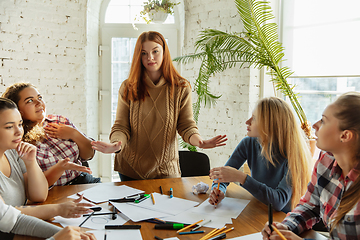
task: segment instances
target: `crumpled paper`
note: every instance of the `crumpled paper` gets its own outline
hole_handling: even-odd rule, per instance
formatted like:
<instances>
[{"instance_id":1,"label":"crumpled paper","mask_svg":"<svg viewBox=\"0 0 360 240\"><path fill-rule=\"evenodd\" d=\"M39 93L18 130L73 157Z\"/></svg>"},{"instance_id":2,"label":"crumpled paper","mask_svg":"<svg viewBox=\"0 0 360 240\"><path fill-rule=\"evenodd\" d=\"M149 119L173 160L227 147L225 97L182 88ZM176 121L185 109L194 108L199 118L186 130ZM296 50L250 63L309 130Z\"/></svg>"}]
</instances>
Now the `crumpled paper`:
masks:
<instances>
[{"instance_id":1,"label":"crumpled paper","mask_svg":"<svg viewBox=\"0 0 360 240\"><path fill-rule=\"evenodd\" d=\"M204 194L208 191L209 187L209 185L205 183L201 182L198 183L192 187L192 190L194 194L199 194L203 193Z\"/></svg>"}]
</instances>

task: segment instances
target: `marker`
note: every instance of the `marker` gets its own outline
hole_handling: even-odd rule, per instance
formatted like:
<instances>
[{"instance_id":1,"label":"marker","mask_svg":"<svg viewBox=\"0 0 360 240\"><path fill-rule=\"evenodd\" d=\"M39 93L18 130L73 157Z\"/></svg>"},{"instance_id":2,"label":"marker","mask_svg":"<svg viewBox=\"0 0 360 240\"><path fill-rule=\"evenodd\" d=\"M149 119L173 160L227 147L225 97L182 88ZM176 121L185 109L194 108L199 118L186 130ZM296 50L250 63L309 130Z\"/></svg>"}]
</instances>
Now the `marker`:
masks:
<instances>
[{"instance_id":1,"label":"marker","mask_svg":"<svg viewBox=\"0 0 360 240\"><path fill-rule=\"evenodd\" d=\"M98 206L93 206L95 207L91 207L89 208L95 212L98 211L100 211L102 210L102 207Z\"/></svg>"},{"instance_id":2,"label":"marker","mask_svg":"<svg viewBox=\"0 0 360 240\"><path fill-rule=\"evenodd\" d=\"M174 229L176 230L184 228L186 226L183 224L175 223L173 224L157 224L153 227L156 229L167 229L174 230Z\"/></svg>"},{"instance_id":3,"label":"marker","mask_svg":"<svg viewBox=\"0 0 360 240\"><path fill-rule=\"evenodd\" d=\"M157 236L154 236L155 239L159 240L163 240L164 239Z\"/></svg>"},{"instance_id":4,"label":"marker","mask_svg":"<svg viewBox=\"0 0 360 240\"><path fill-rule=\"evenodd\" d=\"M182 232L178 233L181 235L192 234L203 233L206 231L190 231L188 232Z\"/></svg>"},{"instance_id":5,"label":"marker","mask_svg":"<svg viewBox=\"0 0 360 240\"><path fill-rule=\"evenodd\" d=\"M105 225L105 229L140 229L141 227L141 225Z\"/></svg>"},{"instance_id":6,"label":"marker","mask_svg":"<svg viewBox=\"0 0 360 240\"><path fill-rule=\"evenodd\" d=\"M160 188L160 192L163 196L163 190L161 185Z\"/></svg>"},{"instance_id":7,"label":"marker","mask_svg":"<svg viewBox=\"0 0 360 240\"><path fill-rule=\"evenodd\" d=\"M145 194L144 197L141 198L134 201L135 203L139 203L149 198L151 196L149 194Z\"/></svg>"},{"instance_id":8,"label":"marker","mask_svg":"<svg viewBox=\"0 0 360 240\"><path fill-rule=\"evenodd\" d=\"M268 205L268 219L269 223L268 225L272 233L273 229L272 225L273 223L273 216L272 205L270 202Z\"/></svg>"},{"instance_id":9,"label":"marker","mask_svg":"<svg viewBox=\"0 0 360 240\"><path fill-rule=\"evenodd\" d=\"M170 198L174 197L173 196L173 190L174 189L170 188Z\"/></svg>"}]
</instances>

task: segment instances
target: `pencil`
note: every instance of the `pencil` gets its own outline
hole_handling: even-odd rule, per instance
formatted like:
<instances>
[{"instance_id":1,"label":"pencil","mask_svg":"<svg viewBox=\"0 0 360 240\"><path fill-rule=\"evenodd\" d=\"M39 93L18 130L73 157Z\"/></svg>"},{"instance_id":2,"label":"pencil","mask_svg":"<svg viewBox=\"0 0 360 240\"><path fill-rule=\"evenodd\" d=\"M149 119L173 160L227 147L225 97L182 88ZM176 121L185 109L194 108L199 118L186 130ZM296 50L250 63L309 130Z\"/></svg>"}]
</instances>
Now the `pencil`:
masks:
<instances>
[{"instance_id":1,"label":"pencil","mask_svg":"<svg viewBox=\"0 0 360 240\"><path fill-rule=\"evenodd\" d=\"M205 240L206 239L216 231L220 229L216 228L214 229L200 239L201 240Z\"/></svg>"},{"instance_id":2,"label":"pencil","mask_svg":"<svg viewBox=\"0 0 360 240\"><path fill-rule=\"evenodd\" d=\"M155 200L153 194L154 193L151 193L151 197L153 204L154 206L155 204Z\"/></svg>"},{"instance_id":3,"label":"pencil","mask_svg":"<svg viewBox=\"0 0 360 240\"><path fill-rule=\"evenodd\" d=\"M221 233L226 227L227 226L222 227L224 228L218 229L210 235L205 238L208 239L217 235Z\"/></svg>"},{"instance_id":4,"label":"pencil","mask_svg":"<svg viewBox=\"0 0 360 240\"><path fill-rule=\"evenodd\" d=\"M92 215L96 212L92 212L82 223L80 223L79 227L81 227Z\"/></svg>"},{"instance_id":5,"label":"pencil","mask_svg":"<svg viewBox=\"0 0 360 240\"><path fill-rule=\"evenodd\" d=\"M199 223L203 221L203 220L204 219L200 220L197 222L187 226L177 231L177 233L182 232L185 230L190 228Z\"/></svg>"},{"instance_id":6,"label":"pencil","mask_svg":"<svg viewBox=\"0 0 360 240\"><path fill-rule=\"evenodd\" d=\"M104 240L107 240L107 234L105 230L104 236Z\"/></svg>"},{"instance_id":7,"label":"pencil","mask_svg":"<svg viewBox=\"0 0 360 240\"><path fill-rule=\"evenodd\" d=\"M275 231L280 237L282 240L287 240L281 232L274 226L272 226Z\"/></svg>"}]
</instances>

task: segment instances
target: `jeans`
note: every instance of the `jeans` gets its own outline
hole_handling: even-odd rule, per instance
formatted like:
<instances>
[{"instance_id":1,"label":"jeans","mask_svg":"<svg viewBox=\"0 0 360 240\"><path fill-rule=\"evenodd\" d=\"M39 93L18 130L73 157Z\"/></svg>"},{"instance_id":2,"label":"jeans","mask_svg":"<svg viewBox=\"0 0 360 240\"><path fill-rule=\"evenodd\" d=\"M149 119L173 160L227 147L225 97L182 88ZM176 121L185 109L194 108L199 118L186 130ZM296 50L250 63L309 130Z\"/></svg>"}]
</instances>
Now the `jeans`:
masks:
<instances>
[{"instance_id":1,"label":"jeans","mask_svg":"<svg viewBox=\"0 0 360 240\"><path fill-rule=\"evenodd\" d=\"M84 184L91 183L101 183L101 182L100 178L96 178L92 176L92 175L88 173L82 172L79 176L67 183L65 184L68 185Z\"/></svg>"},{"instance_id":2,"label":"jeans","mask_svg":"<svg viewBox=\"0 0 360 240\"><path fill-rule=\"evenodd\" d=\"M131 178L125 175L124 175L119 172L118 171L121 181L128 181L139 180L137 179Z\"/></svg>"}]
</instances>

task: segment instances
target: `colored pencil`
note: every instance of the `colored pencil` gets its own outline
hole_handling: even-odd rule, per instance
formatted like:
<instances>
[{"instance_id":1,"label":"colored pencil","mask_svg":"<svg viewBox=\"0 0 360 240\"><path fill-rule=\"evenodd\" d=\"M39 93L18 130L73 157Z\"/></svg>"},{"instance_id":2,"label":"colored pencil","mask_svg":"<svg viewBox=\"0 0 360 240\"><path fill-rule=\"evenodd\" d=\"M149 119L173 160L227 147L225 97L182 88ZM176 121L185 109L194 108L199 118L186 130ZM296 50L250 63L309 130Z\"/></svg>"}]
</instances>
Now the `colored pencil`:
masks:
<instances>
[{"instance_id":1,"label":"colored pencil","mask_svg":"<svg viewBox=\"0 0 360 240\"><path fill-rule=\"evenodd\" d=\"M155 201L153 193L151 193L151 197L153 204L154 205L155 205Z\"/></svg>"},{"instance_id":2,"label":"colored pencil","mask_svg":"<svg viewBox=\"0 0 360 240\"><path fill-rule=\"evenodd\" d=\"M273 228L278 235L279 235L282 240L287 240L281 232L274 226L273 227Z\"/></svg>"}]
</instances>

